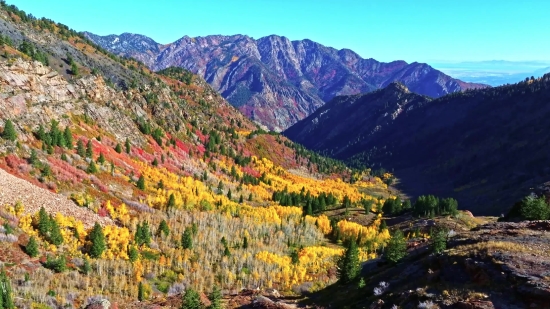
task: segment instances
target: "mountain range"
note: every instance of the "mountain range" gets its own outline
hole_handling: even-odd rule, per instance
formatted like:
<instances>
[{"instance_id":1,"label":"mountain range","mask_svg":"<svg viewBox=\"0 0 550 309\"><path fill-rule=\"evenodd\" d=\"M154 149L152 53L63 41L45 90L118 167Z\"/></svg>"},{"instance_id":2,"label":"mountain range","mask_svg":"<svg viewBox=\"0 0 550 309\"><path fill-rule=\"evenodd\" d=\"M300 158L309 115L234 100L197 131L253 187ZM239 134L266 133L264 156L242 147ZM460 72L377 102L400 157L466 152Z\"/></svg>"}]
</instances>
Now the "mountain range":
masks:
<instances>
[{"instance_id":1,"label":"mountain range","mask_svg":"<svg viewBox=\"0 0 550 309\"><path fill-rule=\"evenodd\" d=\"M550 161L547 155L550 151L549 124L547 120L550 114L550 73L542 77L511 85L452 94L437 99L433 99L413 93L403 85L392 84L382 90L360 95L337 97L306 118L283 132L287 137L312 149L346 161L357 166L368 166L374 169L384 168L394 173L401 181L398 187L412 196L418 196L421 192L457 198L461 205L477 214L490 215L499 215L550 177Z\"/></svg>"},{"instance_id":2,"label":"mountain range","mask_svg":"<svg viewBox=\"0 0 550 309\"><path fill-rule=\"evenodd\" d=\"M414 92L432 97L439 97L453 92L485 87L485 85L468 83L455 79L422 63L399 61L385 63L370 59L364 59L350 49L337 50L309 40L292 41L283 36L271 35L257 40L245 35L224 36L220 35L193 38L186 36L170 44L162 45L143 35L125 33L121 35L98 36L86 31L85 36L95 43L107 50L121 56L132 57L142 62L155 71L171 67L183 67L203 77L231 103L252 120L274 131L281 131L309 115L326 102L338 95L348 95L369 92L386 86L395 81L401 82Z\"/></svg>"}]
</instances>

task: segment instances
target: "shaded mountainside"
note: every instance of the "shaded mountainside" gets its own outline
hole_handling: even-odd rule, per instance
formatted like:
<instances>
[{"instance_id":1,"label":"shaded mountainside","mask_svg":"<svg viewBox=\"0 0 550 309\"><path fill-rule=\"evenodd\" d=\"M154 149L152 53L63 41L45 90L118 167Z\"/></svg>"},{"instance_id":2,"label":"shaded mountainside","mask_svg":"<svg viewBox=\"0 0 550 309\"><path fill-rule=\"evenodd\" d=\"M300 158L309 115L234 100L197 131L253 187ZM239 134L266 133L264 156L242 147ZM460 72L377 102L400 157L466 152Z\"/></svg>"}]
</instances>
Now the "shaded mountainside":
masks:
<instances>
[{"instance_id":1,"label":"shaded mountainside","mask_svg":"<svg viewBox=\"0 0 550 309\"><path fill-rule=\"evenodd\" d=\"M372 91L386 86L395 81L405 84L411 91L433 97L439 97L446 94L468 89L483 87L483 85L466 83L452 78L426 64L397 61L385 63L370 59L364 59L354 52L348 49L337 50L309 40L291 41L285 37L273 35L256 40L244 35L225 36L217 35L192 38L185 36L179 40L167 45L156 44L149 38L132 34L112 35L104 37L85 32L87 37L104 48L119 55L128 56L141 60L155 71L173 66L182 67L202 76L232 104L237 107L249 118L279 132L306 117L327 101L338 95L348 95Z\"/></svg>"},{"instance_id":2,"label":"shaded mountainside","mask_svg":"<svg viewBox=\"0 0 550 309\"><path fill-rule=\"evenodd\" d=\"M396 92L394 85L387 90L361 96L338 97L326 105L332 109L321 110L287 130L285 134L295 141L358 165L366 165L376 168L382 167L393 172L401 180L400 187L407 193L414 195L429 193L457 198L461 206L478 214L501 215L516 201L528 194L530 189L548 180L550 176L550 163L547 154L550 150L549 138L550 124L547 119L550 115L550 75L509 86L452 94L432 101L406 92ZM384 102L379 96L389 91L394 94L396 101L388 102L385 109L375 108ZM329 128L335 128L334 138L325 139ZM386 113L382 125L376 129L378 118ZM367 106L360 108L353 107L353 101ZM404 104L405 96L413 97Z\"/></svg>"}]
</instances>

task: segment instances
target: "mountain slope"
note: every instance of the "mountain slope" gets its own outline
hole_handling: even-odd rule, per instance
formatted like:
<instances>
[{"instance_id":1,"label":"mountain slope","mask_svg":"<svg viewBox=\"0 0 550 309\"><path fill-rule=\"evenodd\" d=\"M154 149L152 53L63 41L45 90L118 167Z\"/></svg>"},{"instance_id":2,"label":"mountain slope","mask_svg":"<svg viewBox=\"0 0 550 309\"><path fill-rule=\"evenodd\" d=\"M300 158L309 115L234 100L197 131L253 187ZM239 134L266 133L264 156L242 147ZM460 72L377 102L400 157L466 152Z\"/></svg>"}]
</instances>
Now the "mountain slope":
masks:
<instances>
[{"instance_id":1,"label":"mountain slope","mask_svg":"<svg viewBox=\"0 0 550 309\"><path fill-rule=\"evenodd\" d=\"M375 168L383 167L395 173L401 180L400 186L406 192L413 195L428 193L456 197L462 207L480 214L500 215L516 201L528 194L530 189L550 179L550 161L546 155L550 149L549 138L550 124L546 120L550 115L550 75L509 86L457 93L415 105L411 105L412 109L399 113L389 125L383 126L375 134L356 134L346 133L324 143L322 137L327 133L323 130L336 126L338 132L352 132L346 127L358 127L369 133L378 114L364 107L357 116L349 106L358 99L354 96L338 98L326 105L342 107L342 111L334 108L319 116L322 111L288 129L285 134L294 141L308 145L314 150L325 151L357 165L366 164ZM367 94L362 104L377 106L376 96ZM337 152L332 149L345 145L344 149ZM416 100L424 101L416 95ZM389 106L396 106L394 101ZM341 121L348 118L352 121Z\"/></svg>"},{"instance_id":2,"label":"mountain slope","mask_svg":"<svg viewBox=\"0 0 550 309\"><path fill-rule=\"evenodd\" d=\"M338 95L348 95L372 91L383 87L395 81L405 84L411 91L433 97L439 97L446 94L462 90L483 87L483 85L466 83L456 80L425 64L415 63L408 64L403 61L384 63L371 59L364 59L354 52L347 49L337 50L309 40L291 41L285 37L273 35L256 40L245 35L223 36L219 35L191 38L186 36L166 46L152 43L151 39L136 35L128 34L103 37L85 32L86 36L104 48L117 54L134 57L149 65L151 69L158 70L173 66L186 68L202 76L232 104L237 107L249 118L277 131L284 130L299 120L306 117L327 101ZM142 44L138 41L143 38Z\"/></svg>"}]
</instances>

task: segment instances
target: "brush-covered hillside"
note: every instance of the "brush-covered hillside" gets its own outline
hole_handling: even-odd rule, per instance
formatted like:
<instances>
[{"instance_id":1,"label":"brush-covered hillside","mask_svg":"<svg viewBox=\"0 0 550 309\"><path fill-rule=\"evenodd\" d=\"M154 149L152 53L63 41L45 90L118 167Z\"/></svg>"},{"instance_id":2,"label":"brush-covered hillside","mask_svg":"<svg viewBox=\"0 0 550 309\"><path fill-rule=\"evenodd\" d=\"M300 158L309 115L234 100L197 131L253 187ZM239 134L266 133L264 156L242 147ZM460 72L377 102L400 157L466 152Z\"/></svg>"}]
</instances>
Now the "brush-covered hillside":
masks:
<instances>
[{"instance_id":1,"label":"brush-covered hillside","mask_svg":"<svg viewBox=\"0 0 550 309\"><path fill-rule=\"evenodd\" d=\"M98 306L116 308L139 307L175 298L174 306L199 301L205 305L218 306L221 297L244 289L276 289L285 295L318 290L337 280L336 261L343 252L342 241L360 239L362 260L374 258L390 237L377 213L390 193L382 178L369 176L368 171L352 171L339 162L319 156L277 134L262 131L231 106L201 78L182 69L168 69L154 74L136 61L117 57L99 48L68 27L46 19L37 19L1 1L0 14L0 284L0 308L77 308Z\"/></svg>"}]
</instances>

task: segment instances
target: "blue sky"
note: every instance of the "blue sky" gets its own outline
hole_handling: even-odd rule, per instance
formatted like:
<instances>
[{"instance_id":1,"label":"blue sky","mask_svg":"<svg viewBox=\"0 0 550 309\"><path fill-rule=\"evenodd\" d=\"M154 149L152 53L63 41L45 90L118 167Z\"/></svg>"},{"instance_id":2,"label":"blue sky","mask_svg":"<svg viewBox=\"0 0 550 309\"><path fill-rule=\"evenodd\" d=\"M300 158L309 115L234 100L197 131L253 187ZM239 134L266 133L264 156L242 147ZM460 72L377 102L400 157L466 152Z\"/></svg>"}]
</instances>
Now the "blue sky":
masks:
<instances>
[{"instance_id":1,"label":"blue sky","mask_svg":"<svg viewBox=\"0 0 550 309\"><path fill-rule=\"evenodd\" d=\"M246 34L256 38L272 34L282 35L294 40L307 38L331 47L352 49L365 58L374 58L382 61L401 60L425 62L497 60L550 60L550 41L548 37L550 22L547 15L550 10L550 0L499 1L491 0L434 1L430 0L279 0L275 1L259 0L204 0L200 1L170 0L145 1L107 0L7 0L8 4L13 4L37 17L46 17L65 24L78 31L88 31L102 35L130 32L144 34L161 43L172 42L185 35L202 36L213 34Z\"/></svg>"}]
</instances>

